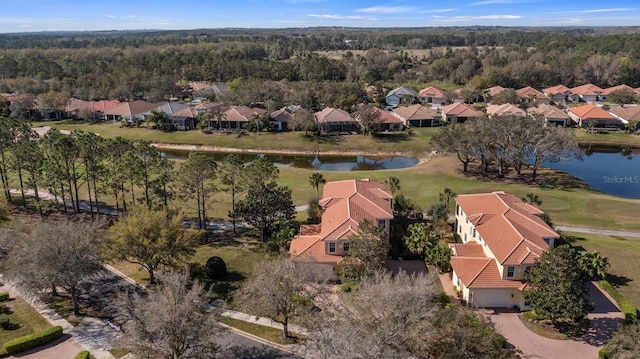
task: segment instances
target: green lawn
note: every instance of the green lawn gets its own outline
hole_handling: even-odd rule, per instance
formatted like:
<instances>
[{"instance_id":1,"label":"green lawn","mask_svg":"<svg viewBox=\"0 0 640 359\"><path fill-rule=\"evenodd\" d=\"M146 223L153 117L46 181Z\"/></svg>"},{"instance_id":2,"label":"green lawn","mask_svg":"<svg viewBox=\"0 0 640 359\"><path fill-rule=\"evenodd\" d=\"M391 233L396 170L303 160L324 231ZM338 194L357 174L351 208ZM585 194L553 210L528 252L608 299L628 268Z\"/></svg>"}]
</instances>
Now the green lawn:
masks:
<instances>
[{"instance_id":1,"label":"green lawn","mask_svg":"<svg viewBox=\"0 0 640 359\"><path fill-rule=\"evenodd\" d=\"M599 251L603 256L607 257L611 265L608 271L610 275L608 281L615 286L618 291L633 304L636 308L640 308L640 265L640 238L611 236L591 234L564 232L567 235L571 236L572 241L572 245L583 248L589 251Z\"/></svg>"},{"instance_id":2,"label":"green lawn","mask_svg":"<svg viewBox=\"0 0 640 359\"><path fill-rule=\"evenodd\" d=\"M583 129L576 129L574 132L578 141L585 144L597 144L607 146L622 146L620 147L629 146L636 147L640 146L640 136L627 134L625 131L620 131L605 133L597 133L591 134L587 131Z\"/></svg>"},{"instance_id":3,"label":"green lawn","mask_svg":"<svg viewBox=\"0 0 640 359\"><path fill-rule=\"evenodd\" d=\"M205 134L199 131L181 131L165 132L144 127L138 128L122 128L119 123L109 122L93 124L83 121L64 120L60 121L34 122L32 126L50 126L63 130L80 130L97 133L104 137L111 138L119 136L135 140L145 140L158 143L185 144L196 144L232 148L261 149L265 150L284 151L321 152L334 151L338 154L347 151L353 151L371 153L414 153L419 154L429 150L431 137L437 132L438 128L424 128L414 129L413 135L402 133L373 136L354 135L334 136L305 136L303 132L276 132L248 133L242 135L238 133L221 133Z\"/></svg>"},{"instance_id":4,"label":"green lawn","mask_svg":"<svg viewBox=\"0 0 640 359\"><path fill-rule=\"evenodd\" d=\"M199 246L195 254L188 262L195 263L200 266L204 266L207 260L212 256L217 256L222 258L227 266L228 274L223 280L214 282L211 288L211 299L220 299L225 300L229 299L229 294L238 288L246 278L250 276L253 270L253 266L265 259L265 253L256 238L247 236L240 236L235 238L227 237L217 238L216 241L209 244ZM121 262L113 265L118 269L138 282L143 282L148 281L148 274L137 265Z\"/></svg>"},{"instance_id":5,"label":"green lawn","mask_svg":"<svg viewBox=\"0 0 640 359\"><path fill-rule=\"evenodd\" d=\"M13 313L9 315L10 321L20 325L19 329L11 330L4 330L0 329L0 355L5 354L3 349L1 349L2 345L8 341L19 337L43 330L52 326L46 319L39 314L36 310L23 300L19 298L16 298L4 303L12 309Z\"/></svg>"},{"instance_id":6,"label":"green lawn","mask_svg":"<svg viewBox=\"0 0 640 359\"><path fill-rule=\"evenodd\" d=\"M251 334L267 340L273 342L284 345L295 343L296 338L291 338L285 341L282 336L283 330L260 325L239 320L227 317L220 317L216 320L231 327L232 327ZM290 333L290 335L295 335L295 333Z\"/></svg>"}]
</instances>

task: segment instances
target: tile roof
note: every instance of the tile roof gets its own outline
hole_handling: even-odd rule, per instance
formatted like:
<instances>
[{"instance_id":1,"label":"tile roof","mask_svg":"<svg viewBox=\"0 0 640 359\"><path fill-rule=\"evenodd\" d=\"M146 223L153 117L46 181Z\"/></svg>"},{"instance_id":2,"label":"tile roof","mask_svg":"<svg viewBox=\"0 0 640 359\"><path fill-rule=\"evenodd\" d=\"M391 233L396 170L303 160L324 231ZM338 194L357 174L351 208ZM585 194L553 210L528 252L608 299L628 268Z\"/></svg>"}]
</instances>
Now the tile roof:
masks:
<instances>
[{"instance_id":1,"label":"tile roof","mask_svg":"<svg viewBox=\"0 0 640 359\"><path fill-rule=\"evenodd\" d=\"M549 95L553 94L566 93L570 93L571 91L569 88L563 85L557 85L555 86L554 86L543 89L542 93Z\"/></svg>"},{"instance_id":2,"label":"tile roof","mask_svg":"<svg viewBox=\"0 0 640 359\"><path fill-rule=\"evenodd\" d=\"M223 121L236 122L249 122L254 115L261 115L267 113L267 111L263 109L259 108L254 108L246 106L233 106L224 112L227 118Z\"/></svg>"},{"instance_id":3,"label":"tile roof","mask_svg":"<svg viewBox=\"0 0 640 359\"><path fill-rule=\"evenodd\" d=\"M140 100L134 101L121 103L117 106L105 111L105 114L119 116L133 116L141 114L146 112L158 106L158 104Z\"/></svg>"},{"instance_id":4,"label":"tile roof","mask_svg":"<svg viewBox=\"0 0 640 359\"><path fill-rule=\"evenodd\" d=\"M528 109L529 113L535 116L541 116L547 119L569 119L570 117L566 112L554 106L546 104L540 104L536 107L532 107Z\"/></svg>"},{"instance_id":5,"label":"tile roof","mask_svg":"<svg viewBox=\"0 0 640 359\"><path fill-rule=\"evenodd\" d=\"M419 91L418 96L421 97L443 97L447 96L445 91L435 87L431 86L428 87L423 89Z\"/></svg>"},{"instance_id":6,"label":"tile roof","mask_svg":"<svg viewBox=\"0 0 640 359\"><path fill-rule=\"evenodd\" d=\"M78 111L82 109L91 109L92 111L92 107L91 102L73 98L69 100L69 101L65 107L65 111L69 112Z\"/></svg>"},{"instance_id":7,"label":"tile roof","mask_svg":"<svg viewBox=\"0 0 640 359\"><path fill-rule=\"evenodd\" d=\"M91 101L91 105L94 112L100 112L104 113L109 110L121 104L119 101L115 100L101 100L97 101Z\"/></svg>"},{"instance_id":8,"label":"tile roof","mask_svg":"<svg viewBox=\"0 0 640 359\"><path fill-rule=\"evenodd\" d=\"M499 94L505 90L505 88L501 86L494 86L485 90L486 94L491 97L495 96Z\"/></svg>"},{"instance_id":9,"label":"tile roof","mask_svg":"<svg viewBox=\"0 0 640 359\"><path fill-rule=\"evenodd\" d=\"M578 86L570 89L571 93L580 95L593 96L601 94L604 90L595 85L591 84L586 84L584 85Z\"/></svg>"},{"instance_id":10,"label":"tile roof","mask_svg":"<svg viewBox=\"0 0 640 359\"><path fill-rule=\"evenodd\" d=\"M445 106L441 109L443 114L452 116L461 117L479 117L480 113L476 110L470 106L462 103L454 103L449 105Z\"/></svg>"},{"instance_id":11,"label":"tile roof","mask_svg":"<svg viewBox=\"0 0 640 359\"><path fill-rule=\"evenodd\" d=\"M349 113L343 110L330 107L327 107L322 110L314 114L316 119L318 123L341 122L354 122L355 120L351 117Z\"/></svg>"},{"instance_id":12,"label":"tile roof","mask_svg":"<svg viewBox=\"0 0 640 359\"><path fill-rule=\"evenodd\" d=\"M193 106L188 106L174 113L173 112L173 116L180 116L196 118L198 114L196 108Z\"/></svg>"},{"instance_id":13,"label":"tile roof","mask_svg":"<svg viewBox=\"0 0 640 359\"><path fill-rule=\"evenodd\" d=\"M602 90L602 94L605 95L610 95L612 92L620 90L630 91L634 93L635 95L635 89L625 84L620 84L622 85L619 85L607 88Z\"/></svg>"},{"instance_id":14,"label":"tile roof","mask_svg":"<svg viewBox=\"0 0 640 359\"><path fill-rule=\"evenodd\" d=\"M640 122L640 106L618 106L610 109L609 112L620 119L627 121L631 121Z\"/></svg>"},{"instance_id":15,"label":"tile roof","mask_svg":"<svg viewBox=\"0 0 640 359\"><path fill-rule=\"evenodd\" d=\"M536 100L540 100L545 101L550 99L543 93L529 86L523 88L516 90L517 95L518 94L519 98L524 99L535 98Z\"/></svg>"},{"instance_id":16,"label":"tile roof","mask_svg":"<svg viewBox=\"0 0 640 359\"><path fill-rule=\"evenodd\" d=\"M144 113L144 115L145 115L149 114L152 110L161 111L169 115L172 115L177 113L177 112L189 107L188 105L182 103L176 102L170 101L172 102L167 102L156 104L158 105L154 108Z\"/></svg>"},{"instance_id":17,"label":"tile roof","mask_svg":"<svg viewBox=\"0 0 640 359\"><path fill-rule=\"evenodd\" d=\"M383 124L403 124L404 122L399 118L395 116L390 112L376 107L376 108L373 109L379 114L379 122Z\"/></svg>"},{"instance_id":18,"label":"tile roof","mask_svg":"<svg viewBox=\"0 0 640 359\"><path fill-rule=\"evenodd\" d=\"M543 238L559 238L558 234L543 221L539 216L543 212L533 206L525 203L515 196L501 192L466 195L458 195L455 199L469 219L474 225L479 234L500 264L505 265L525 264L536 257L549 246ZM523 254L533 252L531 256Z\"/></svg>"},{"instance_id":19,"label":"tile roof","mask_svg":"<svg viewBox=\"0 0 640 359\"><path fill-rule=\"evenodd\" d=\"M497 116L505 116L509 115L518 116L525 116L526 112L520 108L512 104L507 103L500 105L487 105L486 110L488 115Z\"/></svg>"},{"instance_id":20,"label":"tile roof","mask_svg":"<svg viewBox=\"0 0 640 359\"><path fill-rule=\"evenodd\" d=\"M595 119L616 119L614 116L598 107L594 105L590 104L586 104L586 105L575 107L570 108L569 111L577 116L582 120Z\"/></svg>"},{"instance_id":21,"label":"tile roof","mask_svg":"<svg viewBox=\"0 0 640 359\"><path fill-rule=\"evenodd\" d=\"M365 179L366 180L350 180L329 182L324 185L323 192L323 199L319 202L323 210L321 224L314 227L308 226L301 226L301 234L292 240L289 253L295 257L309 256L319 262L338 262L342 256L326 254L325 240L347 240L356 233L359 223L364 219L368 219L375 224L377 219L393 219L393 214L390 203L391 195L390 191L379 182Z\"/></svg>"},{"instance_id":22,"label":"tile roof","mask_svg":"<svg viewBox=\"0 0 640 359\"><path fill-rule=\"evenodd\" d=\"M393 112L395 115L405 120L416 120L435 119L440 117L439 113L424 106L419 104L415 104L410 106L401 106L394 109Z\"/></svg>"}]
</instances>

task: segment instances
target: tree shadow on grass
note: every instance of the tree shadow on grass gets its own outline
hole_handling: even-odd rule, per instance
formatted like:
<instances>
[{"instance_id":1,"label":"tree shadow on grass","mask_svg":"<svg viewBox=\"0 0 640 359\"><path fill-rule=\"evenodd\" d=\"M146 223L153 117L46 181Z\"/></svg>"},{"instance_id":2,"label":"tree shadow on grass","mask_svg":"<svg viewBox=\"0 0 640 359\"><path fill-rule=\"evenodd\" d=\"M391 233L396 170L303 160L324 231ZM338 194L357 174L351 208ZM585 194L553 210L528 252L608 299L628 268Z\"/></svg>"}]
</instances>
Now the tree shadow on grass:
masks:
<instances>
[{"instance_id":1,"label":"tree shadow on grass","mask_svg":"<svg viewBox=\"0 0 640 359\"><path fill-rule=\"evenodd\" d=\"M392 143L405 142L411 140L411 135L407 133L376 133L372 135L376 143Z\"/></svg>"},{"instance_id":2,"label":"tree shadow on grass","mask_svg":"<svg viewBox=\"0 0 640 359\"><path fill-rule=\"evenodd\" d=\"M628 286L630 282L634 280L625 276L621 276L608 273L607 272L606 280L610 283L615 287L624 286Z\"/></svg>"},{"instance_id":3,"label":"tree shadow on grass","mask_svg":"<svg viewBox=\"0 0 640 359\"><path fill-rule=\"evenodd\" d=\"M319 144L335 145L340 144L344 142L344 136L340 135L330 135L322 136L314 135L308 134L310 135L303 135L302 138L304 141Z\"/></svg>"},{"instance_id":4,"label":"tree shadow on grass","mask_svg":"<svg viewBox=\"0 0 640 359\"><path fill-rule=\"evenodd\" d=\"M266 346L260 347L244 347L234 346L226 350L222 356L222 358L227 359L235 358L248 359L267 359L288 358L295 357L292 355Z\"/></svg>"},{"instance_id":5,"label":"tree shadow on grass","mask_svg":"<svg viewBox=\"0 0 640 359\"><path fill-rule=\"evenodd\" d=\"M581 189L596 192L596 191L583 181L580 179L567 173L558 171L551 171L544 174L539 182L539 187L542 189L558 189L562 190L569 191L576 189Z\"/></svg>"},{"instance_id":6,"label":"tree shadow on grass","mask_svg":"<svg viewBox=\"0 0 640 359\"><path fill-rule=\"evenodd\" d=\"M209 282L207 284L208 289L212 290L212 298L215 299L230 300L230 294L238 289L246 278L242 273L235 271L229 271L225 277L222 280Z\"/></svg>"}]
</instances>

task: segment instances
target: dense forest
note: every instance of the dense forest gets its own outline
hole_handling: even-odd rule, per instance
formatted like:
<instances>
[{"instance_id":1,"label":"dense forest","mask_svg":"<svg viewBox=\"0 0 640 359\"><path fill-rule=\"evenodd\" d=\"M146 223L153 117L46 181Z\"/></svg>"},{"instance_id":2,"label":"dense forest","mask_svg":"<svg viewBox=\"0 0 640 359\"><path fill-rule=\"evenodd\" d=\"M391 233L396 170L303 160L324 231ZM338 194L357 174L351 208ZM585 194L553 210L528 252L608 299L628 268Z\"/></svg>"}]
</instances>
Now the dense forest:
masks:
<instances>
[{"instance_id":1,"label":"dense forest","mask_svg":"<svg viewBox=\"0 0 640 359\"><path fill-rule=\"evenodd\" d=\"M366 83L388 87L400 85L421 86L431 83L447 89L465 86L481 89L496 85L515 88L530 86L539 88L561 84L571 87L589 82L604 87L623 83L640 88L640 28L524 28L472 27L468 28L373 29L317 28L310 29L147 31L14 34L0 34L0 92L13 92L37 95L52 91L87 100L114 98L125 100L143 99L154 100L167 99L180 91L178 84L192 81L229 82L232 91L243 88L256 89L256 81L264 85L257 88L277 89L275 94L256 94L263 101L302 89L315 92L314 97L324 97L321 92L340 82L338 94L362 97L352 90ZM341 50L339 58L324 56L324 51ZM229 101L241 103L246 95L236 95Z\"/></svg>"}]
</instances>

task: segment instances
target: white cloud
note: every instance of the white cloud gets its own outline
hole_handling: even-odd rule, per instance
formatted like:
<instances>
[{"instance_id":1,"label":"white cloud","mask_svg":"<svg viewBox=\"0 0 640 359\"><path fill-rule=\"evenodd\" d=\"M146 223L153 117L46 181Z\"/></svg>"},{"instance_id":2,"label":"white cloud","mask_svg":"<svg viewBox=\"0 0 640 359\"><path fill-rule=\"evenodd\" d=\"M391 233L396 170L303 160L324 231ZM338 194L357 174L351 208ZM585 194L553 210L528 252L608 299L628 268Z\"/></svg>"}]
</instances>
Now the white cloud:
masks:
<instances>
[{"instance_id":1,"label":"white cloud","mask_svg":"<svg viewBox=\"0 0 640 359\"><path fill-rule=\"evenodd\" d=\"M482 16L478 16L473 18L480 19L510 19L508 20L515 19L522 19L523 17L519 15L484 15Z\"/></svg>"},{"instance_id":2,"label":"white cloud","mask_svg":"<svg viewBox=\"0 0 640 359\"><path fill-rule=\"evenodd\" d=\"M475 20L511 20L522 19L524 16L516 15L491 15L469 16L455 16L449 17L433 15L433 19L440 21L452 21Z\"/></svg>"},{"instance_id":3,"label":"white cloud","mask_svg":"<svg viewBox=\"0 0 640 359\"><path fill-rule=\"evenodd\" d=\"M631 11L636 9L630 8L604 8L602 9L597 9L578 11L581 13L597 13L612 12Z\"/></svg>"},{"instance_id":4,"label":"white cloud","mask_svg":"<svg viewBox=\"0 0 640 359\"><path fill-rule=\"evenodd\" d=\"M372 7L364 8L354 10L357 12L368 13L389 14L393 14L404 13L412 11L413 9L409 7L403 6L376 6Z\"/></svg>"},{"instance_id":5,"label":"white cloud","mask_svg":"<svg viewBox=\"0 0 640 359\"><path fill-rule=\"evenodd\" d=\"M308 17L320 18L329 19L367 19L366 17L360 16L351 16L332 14L309 14Z\"/></svg>"},{"instance_id":6,"label":"white cloud","mask_svg":"<svg viewBox=\"0 0 640 359\"><path fill-rule=\"evenodd\" d=\"M108 18L115 18L115 16L111 15L107 15Z\"/></svg>"}]
</instances>

